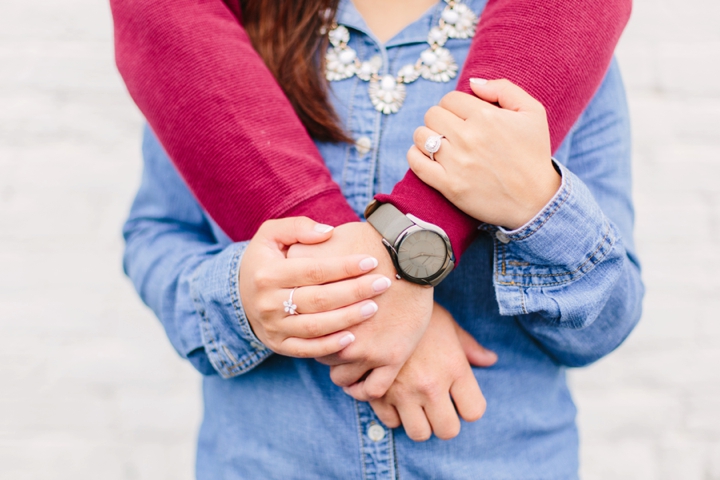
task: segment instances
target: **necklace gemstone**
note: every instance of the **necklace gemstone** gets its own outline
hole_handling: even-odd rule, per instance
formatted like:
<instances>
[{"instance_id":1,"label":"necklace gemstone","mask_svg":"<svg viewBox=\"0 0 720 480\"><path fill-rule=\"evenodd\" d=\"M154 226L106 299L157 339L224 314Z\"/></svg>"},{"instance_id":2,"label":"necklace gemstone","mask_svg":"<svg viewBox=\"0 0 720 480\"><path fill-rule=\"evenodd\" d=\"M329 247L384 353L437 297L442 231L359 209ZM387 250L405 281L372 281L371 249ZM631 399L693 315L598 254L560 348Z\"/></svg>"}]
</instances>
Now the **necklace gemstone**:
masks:
<instances>
[{"instance_id":1,"label":"necklace gemstone","mask_svg":"<svg viewBox=\"0 0 720 480\"><path fill-rule=\"evenodd\" d=\"M346 65L353 63L357 56L355 51L351 49L345 49L339 54L339 58L340 62Z\"/></svg>"},{"instance_id":2,"label":"necklace gemstone","mask_svg":"<svg viewBox=\"0 0 720 480\"><path fill-rule=\"evenodd\" d=\"M356 76L362 81L369 82L368 93L374 108L384 114L397 113L404 102L407 92L405 85L412 83L421 78L435 82L447 82L456 77L459 68L450 51L443 47L449 39L474 37L477 18L473 11L458 0L444 0L446 5L440 15L437 25L429 30L427 40L429 47L422 52L416 63L402 66L396 76L386 74L381 76L382 60L377 55L366 61L359 60L356 51L348 45L350 38L350 33L347 27L334 23L330 26L328 10L325 14L325 25L321 30L323 35L327 33L330 45L325 56L325 73L328 81L340 81Z\"/></svg>"},{"instance_id":3,"label":"necklace gemstone","mask_svg":"<svg viewBox=\"0 0 720 480\"><path fill-rule=\"evenodd\" d=\"M460 15L456 10L451 8L452 9L447 9L442 12L441 17L446 23L453 25L460 19Z\"/></svg>"},{"instance_id":4,"label":"necklace gemstone","mask_svg":"<svg viewBox=\"0 0 720 480\"><path fill-rule=\"evenodd\" d=\"M385 114L397 113L405 100L406 94L406 89L404 84L398 83L392 75L385 75L378 79L376 78L370 81L369 88L369 95L372 103L376 110Z\"/></svg>"}]
</instances>

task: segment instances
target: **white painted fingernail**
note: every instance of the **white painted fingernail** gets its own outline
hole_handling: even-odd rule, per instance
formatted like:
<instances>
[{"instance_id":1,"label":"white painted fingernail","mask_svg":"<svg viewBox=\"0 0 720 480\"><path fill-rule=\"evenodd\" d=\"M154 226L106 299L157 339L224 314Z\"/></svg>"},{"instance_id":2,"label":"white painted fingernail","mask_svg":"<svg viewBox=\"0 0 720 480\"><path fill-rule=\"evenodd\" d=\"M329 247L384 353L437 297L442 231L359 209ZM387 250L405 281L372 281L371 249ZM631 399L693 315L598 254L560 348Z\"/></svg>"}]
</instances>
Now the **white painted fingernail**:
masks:
<instances>
[{"instance_id":1,"label":"white painted fingernail","mask_svg":"<svg viewBox=\"0 0 720 480\"><path fill-rule=\"evenodd\" d=\"M334 229L335 228L329 225L319 223L314 226L314 230L317 232L322 233L327 233Z\"/></svg>"},{"instance_id":2,"label":"white painted fingernail","mask_svg":"<svg viewBox=\"0 0 720 480\"><path fill-rule=\"evenodd\" d=\"M339 341L340 346L344 348L350 344L355 340L355 336L353 334L349 333L341 338Z\"/></svg>"},{"instance_id":3,"label":"white painted fingernail","mask_svg":"<svg viewBox=\"0 0 720 480\"><path fill-rule=\"evenodd\" d=\"M388 289L391 285L391 281L388 277L383 277L376 280L372 283L372 287L374 292L379 293L384 291Z\"/></svg>"},{"instance_id":4,"label":"white painted fingernail","mask_svg":"<svg viewBox=\"0 0 720 480\"><path fill-rule=\"evenodd\" d=\"M372 315L378 311L378 307L376 303L371 301L361 307L360 313L365 317L368 317Z\"/></svg>"},{"instance_id":5,"label":"white painted fingernail","mask_svg":"<svg viewBox=\"0 0 720 480\"><path fill-rule=\"evenodd\" d=\"M378 265L378 261L376 258L372 257L368 257L359 262L359 266L362 271L369 271L377 267Z\"/></svg>"},{"instance_id":6,"label":"white painted fingernail","mask_svg":"<svg viewBox=\"0 0 720 480\"><path fill-rule=\"evenodd\" d=\"M487 84L488 81L486 79L478 78L472 78L468 81L470 81L470 83L477 85L482 85Z\"/></svg>"}]
</instances>

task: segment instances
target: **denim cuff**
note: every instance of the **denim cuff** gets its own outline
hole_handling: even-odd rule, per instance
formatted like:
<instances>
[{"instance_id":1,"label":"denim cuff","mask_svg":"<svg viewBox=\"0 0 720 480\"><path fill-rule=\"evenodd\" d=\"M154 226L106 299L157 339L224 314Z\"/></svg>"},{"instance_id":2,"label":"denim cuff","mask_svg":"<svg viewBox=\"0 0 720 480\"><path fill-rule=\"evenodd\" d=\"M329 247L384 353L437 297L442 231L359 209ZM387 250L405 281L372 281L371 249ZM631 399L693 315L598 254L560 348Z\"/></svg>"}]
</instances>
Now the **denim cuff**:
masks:
<instances>
[{"instance_id":1,"label":"denim cuff","mask_svg":"<svg viewBox=\"0 0 720 480\"><path fill-rule=\"evenodd\" d=\"M494 282L501 315L525 314L541 310L553 310L551 301L542 298L545 291L573 283L590 272L605 259L619 238L617 231L601 210L591 193L581 180L558 162L554 162L562 175L562 183L557 193L537 215L522 227L509 231L501 227L492 227L494 235Z\"/></svg>"},{"instance_id":2,"label":"denim cuff","mask_svg":"<svg viewBox=\"0 0 720 480\"><path fill-rule=\"evenodd\" d=\"M240 300L238 275L240 264L248 242L242 242L233 244L201 265L197 270L191 284L191 295L201 323L200 328L204 348L212 365L223 378L231 378L251 370L272 354L253 333Z\"/></svg>"}]
</instances>

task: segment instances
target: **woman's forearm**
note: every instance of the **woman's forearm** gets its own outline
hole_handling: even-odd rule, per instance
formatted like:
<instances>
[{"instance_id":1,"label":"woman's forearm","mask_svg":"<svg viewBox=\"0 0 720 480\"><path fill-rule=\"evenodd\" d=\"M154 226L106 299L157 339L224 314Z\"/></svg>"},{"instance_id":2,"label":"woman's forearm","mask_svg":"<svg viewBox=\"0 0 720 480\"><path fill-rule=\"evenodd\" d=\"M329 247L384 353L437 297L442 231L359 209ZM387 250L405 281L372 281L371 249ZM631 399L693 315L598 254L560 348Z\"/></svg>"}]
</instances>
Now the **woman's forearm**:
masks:
<instances>
[{"instance_id":1,"label":"woman's forearm","mask_svg":"<svg viewBox=\"0 0 720 480\"><path fill-rule=\"evenodd\" d=\"M114 15L117 64L132 96L203 207L234 240L249 239L265 219L303 214L333 225L357 220L283 93L250 44L250 40L238 22L239 8L235 0L200 2L185 0L144 2L137 0L111 0ZM557 147L600 83L630 11L630 0L613 0L606 2L489 0L457 88L467 92L469 77L509 78L542 102L548 111L553 147ZM377 197L446 229L458 258L476 233L477 222L456 209L445 198L409 172L390 194Z\"/></svg>"}]
</instances>

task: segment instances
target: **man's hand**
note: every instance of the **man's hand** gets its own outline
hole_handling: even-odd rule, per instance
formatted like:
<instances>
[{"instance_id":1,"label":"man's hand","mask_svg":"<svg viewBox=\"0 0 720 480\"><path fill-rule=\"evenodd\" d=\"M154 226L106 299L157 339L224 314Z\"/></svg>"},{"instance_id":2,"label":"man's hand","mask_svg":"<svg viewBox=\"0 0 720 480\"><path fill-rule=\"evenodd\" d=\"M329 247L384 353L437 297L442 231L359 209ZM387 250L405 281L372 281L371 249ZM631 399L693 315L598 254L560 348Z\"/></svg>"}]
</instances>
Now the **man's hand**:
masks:
<instances>
[{"instance_id":1,"label":"man's hand","mask_svg":"<svg viewBox=\"0 0 720 480\"><path fill-rule=\"evenodd\" d=\"M356 388L368 398L381 398L392 383L405 362L415 349L429 322L433 307L433 289L401 280L394 280L391 288L374 299L379 308L374 317L348 329L357 338L353 343L338 353L317 359L323 363L331 366L331 377L334 383L342 387L347 387L361 381ZM331 239L323 243L315 245L292 245L288 252L288 258L308 257L319 258L339 257L355 253L368 254L379 260L379 266L374 272L395 279L396 271L377 231L370 224L357 222L343 225L336 228Z\"/></svg>"},{"instance_id":2,"label":"man's hand","mask_svg":"<svg viewBox=\"0 0 720 480\"><path fill-rule=\"evenodd\" d=\"M481 346L464 330L454 320L447 310L436 304L431 321L417 348L405 364L391 387L383 398L369 401L382 422L392 429L402 424L408 436L415 441L425 441L434 433L439 439L448 440L458 435L461 427L458 415L468 422L476 421L484 414L486 403L469 364L482 367L489 367L497 361L497 355ZM344 390L359 401L370 400L354 385Z\"/></svg>"}]
</instances>

